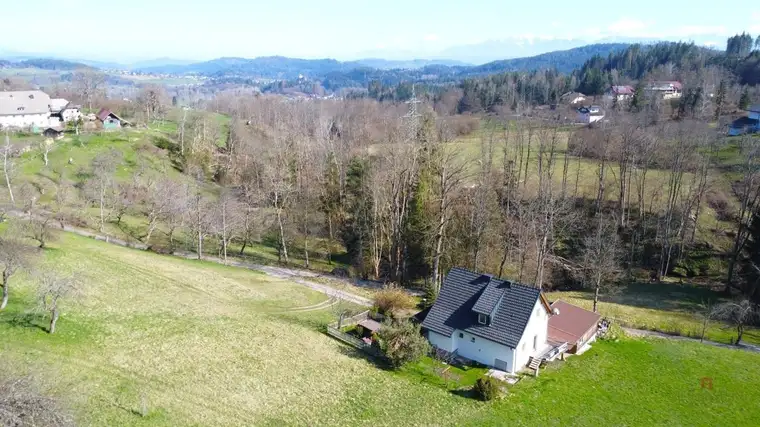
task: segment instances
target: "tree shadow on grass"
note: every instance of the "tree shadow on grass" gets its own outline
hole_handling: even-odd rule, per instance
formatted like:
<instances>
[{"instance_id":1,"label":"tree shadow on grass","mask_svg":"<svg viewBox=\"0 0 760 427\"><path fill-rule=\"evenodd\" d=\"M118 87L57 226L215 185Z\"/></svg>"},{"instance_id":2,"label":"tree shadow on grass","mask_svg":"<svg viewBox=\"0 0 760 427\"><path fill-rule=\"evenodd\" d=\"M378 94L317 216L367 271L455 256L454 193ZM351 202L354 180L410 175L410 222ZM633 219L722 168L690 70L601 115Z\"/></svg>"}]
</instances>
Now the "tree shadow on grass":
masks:
<instances>
[{"instance_id":1,"label":"tree shadow on grass","mask_svg":"<svg viewBox=\"0 0 760 427\"><path fill-rule=\"evenodd\" d=\"M45 332L49 332L48 327L46 322L42 321L41 316L34 313L18 313L6 317L0 318L0 322L16 328L21 328L38 329Z\"/></svg>"}]
</instances>

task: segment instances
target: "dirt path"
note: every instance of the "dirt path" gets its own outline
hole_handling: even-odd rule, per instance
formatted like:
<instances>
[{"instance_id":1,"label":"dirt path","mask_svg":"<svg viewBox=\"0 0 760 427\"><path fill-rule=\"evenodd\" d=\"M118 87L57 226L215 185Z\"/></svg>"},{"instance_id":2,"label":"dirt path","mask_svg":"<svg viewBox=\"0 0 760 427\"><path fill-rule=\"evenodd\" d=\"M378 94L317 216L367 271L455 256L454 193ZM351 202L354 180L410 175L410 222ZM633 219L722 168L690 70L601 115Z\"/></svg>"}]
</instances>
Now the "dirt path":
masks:
<instances>
[{"instance_id":1,"label":"dirt path","mask_svg":"<svg viewBox=\"0 0 760 427\"><path fill-rule=\"evenodd\" d=\"M370 299L307 279L323 276L313 271L252 263L228 256L227 264L219 257L203 256L202 260L215 263L264 272L270 276L290 281L307 287L313 290L326 294L332 298L336 298L363 306L371 306L372 302ZM143 250L147 250L148 246L140 242L129 242L119 239L101 235L81 228L63 225L62 230L68 232L119 246ZM172 256L193 260L198 258L196 253L183 251L176 251ZM16 210L8 210L7 214L16 217L22 218L28 215ZM341 279L330 276L331 279L337 280ZM347 284L353 285L350 281L346 280Z\"/></svg>"},{"instance_id":2,"label":"dirt path","mask_svg":"<svg viewBox=\"0 0 760 427\"><path fill-rule=\"evenodd\" d=\"M635 337L653 337L665 339L685 341L695 342L725 348L760 353L760 346L749 344L742 344L738 346L706 340L702 341L698 339L689 337L671 335L659 332L623 327L623 330L629 335Z\"/></svg>"}]
</instances>

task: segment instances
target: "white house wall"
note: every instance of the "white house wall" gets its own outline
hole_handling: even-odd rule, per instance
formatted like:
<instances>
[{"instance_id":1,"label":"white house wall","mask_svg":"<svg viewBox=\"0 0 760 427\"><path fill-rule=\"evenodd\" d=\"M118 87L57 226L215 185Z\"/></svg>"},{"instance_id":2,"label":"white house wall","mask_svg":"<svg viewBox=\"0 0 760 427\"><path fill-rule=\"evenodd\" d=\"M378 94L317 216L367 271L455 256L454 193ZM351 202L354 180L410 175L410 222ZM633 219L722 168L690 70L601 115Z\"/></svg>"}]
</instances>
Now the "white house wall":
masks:
<instances>
[{"instance_id":1,"label":"white house wall","mask_svg":"<svg viewBox=\"0 0 760 427\"><path fill-rule=\"evenodd\" d=\"M428 331L427 336L430 344L441 349L452 353L456 348L451 346L454 342L453 337L447 337L432 331Z\"/></svg>"},{"instance_id":2,"label":"white house wall","mask_svg":"<svg viewBox=\"0 0 760 427\"><path fill-rule=\"evenodd\" d=\"M12 128L25 128L33 126L45 127L49 125L49 113L43 114L36 114L16 115L0 116L0 126Z\"/></svg>"},{"instance_id":3,"label":"white house wall","mask_svg":"<svg viewBox=\"0 0 760 427\"><path fill-rule=\"evenodd\" d=\"M455 330L452 339L454 341L458 354L464 357L489 366L495 366L497 359L507 362L508 372L514 372L513 353L512 349L506 346L459 330ZM460 332L464 337L459 337Z\"/></svg>"},{"instance_id":4,"label":"white house wall","mask_svg":"<svg viewBox=\"0 0 760 427\"><path fill-rule=\"evenodd\" d=\"M531 356L540 355L549 348L548 340L548 324L549 316L545 308L539 299L534 306L533 311L520 342L516 350L516 358L515 363L518 370L527 365L528 361ZM533 338L537 337L538 346L536 351L533 350Z\"/></svg>"}]
</instances>

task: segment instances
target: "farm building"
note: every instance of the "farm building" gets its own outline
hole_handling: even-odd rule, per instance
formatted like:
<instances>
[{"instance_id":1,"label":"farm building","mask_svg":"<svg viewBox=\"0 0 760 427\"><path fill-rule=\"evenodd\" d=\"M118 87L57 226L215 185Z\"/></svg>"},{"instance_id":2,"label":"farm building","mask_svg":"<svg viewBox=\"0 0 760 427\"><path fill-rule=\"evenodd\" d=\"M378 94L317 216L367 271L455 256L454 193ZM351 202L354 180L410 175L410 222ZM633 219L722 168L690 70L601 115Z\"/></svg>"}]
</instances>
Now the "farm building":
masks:
<instances>
[{"instance_id":1,"label":"farm building","mask_svg":"<svg viewBox=\"0 0 760 427\"><path fill-rule=\"evenodd\" d=\"M438 349L507 372L513 373L532 363L544 359L558 348L548 342L548 322L552 314L551 308L544 296L538 288L496 278L490 275L474 272L461 268L453 268L445 279L438 297L421 325L430 343Z\"/></svg>"},{"instance_id":2,"label":"farm building","mask_svg":"<svg viewBox=\"0 0 760 427\"><path fill-rule=\"evenodd\" d=\"M38 127L39 128L48 127L50 123L50 97L42 91L12 91L8 92L0 92L0 125L4 128L13 128L18 129Z\"/></svg>"},{"instance_id":3,"label":"farm building","mask_svg":"<svg viewBox=\"0 0 760 427\"><path fill-rule=\"evenodd\" d=\"M102 122L103 128L107 130L110 129L117 129L123 126L130 126L131 123L121 118L110 110L103 107L96 116L99 121Z\"/></svg>"},{"instance_id":4,"label":"farm building","mask_svg":"<svg viewBox=\"0 0 760 427\"><path fill-rule=\"evenodd\" d=\"M549 319L548 328L548 338L550 342L559 343L568 343L568 353L576 353L586 345L594 341L596 337L601 316L598 314L573 305L560 300L553 303L551 306L553 314Z\"/></svg>"},{"instance_id":5,"label":"farm building","mask_svg":"<svg viewBox=\"0 0 760 427\"><path fill-rule=\"evenodd\" d=\"M52 114L57 116L65 123L78 120L83 116L80 110L80 106L72 104L68 100L61 98L55 98L51 100L51 107L50 109Z\"/></svg>"}]
</instances>

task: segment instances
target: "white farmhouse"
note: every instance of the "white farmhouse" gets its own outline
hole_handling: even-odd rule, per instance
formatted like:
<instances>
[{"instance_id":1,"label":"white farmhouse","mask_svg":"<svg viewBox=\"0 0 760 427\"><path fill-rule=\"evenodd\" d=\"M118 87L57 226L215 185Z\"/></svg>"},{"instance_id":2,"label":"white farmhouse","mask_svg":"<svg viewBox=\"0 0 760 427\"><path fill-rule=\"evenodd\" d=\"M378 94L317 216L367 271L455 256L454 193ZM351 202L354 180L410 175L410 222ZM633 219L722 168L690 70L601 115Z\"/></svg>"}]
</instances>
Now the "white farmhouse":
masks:
<instances>
[{"instance_id":1,"label":"white farmhouse","mask_svg":"<svg viewBox=\"0 0 760 427\"><path fill-rule=\"evenodd\" d=\"M423 322L422 326L430 343L438 349L511 373L517 372L534 360L542 360L548 354L555 354L561 346L567 347L567 343L554 343L548 339L548 323L553 311L540 289L460 268L453 268L446 277L439 295Z\"/></svg>"},{"instance_id":2,"label":"white farmhouse","mask_svg":"<svg viewBox=\"0 0 760 427\"><path fill-rule=\"evenodd\" d=\"M41 91L12 91L10 92L0 92L0 125L4 128L16 128L20 129L34 127L48 127L50 122L49 118L51 113L50 108L51 101L50 96Z\"/></svg>"}]
</instances>

